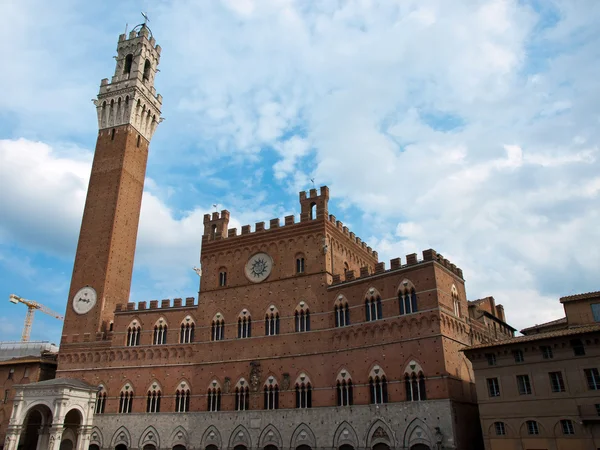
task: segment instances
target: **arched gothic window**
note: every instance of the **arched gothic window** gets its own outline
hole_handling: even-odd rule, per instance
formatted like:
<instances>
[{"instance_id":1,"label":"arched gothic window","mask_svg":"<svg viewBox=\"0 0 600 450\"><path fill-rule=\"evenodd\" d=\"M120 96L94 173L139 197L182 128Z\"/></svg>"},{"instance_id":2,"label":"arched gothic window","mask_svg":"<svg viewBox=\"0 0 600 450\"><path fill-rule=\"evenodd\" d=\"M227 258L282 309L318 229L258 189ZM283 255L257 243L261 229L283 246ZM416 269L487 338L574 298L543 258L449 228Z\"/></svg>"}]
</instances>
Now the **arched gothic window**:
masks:
<instances>
[{"instance_id":1,"label":"arched gothic window","mask_svg":"<svg viewBox=\"0 0 600 450\"><path fill-rule=\"evenodd\" d=\"M245 379L241 378L238 382L235 389L235 410L240 411L249 410L249 389L248 384Z\"/></svg>"},{"instance_id":2,"label":"arched gothic window","mask_svg":"<svg viewBox=\"0 0 600 450\"><path fill-rule=\"evenodd\" d=\"M126 54L123 72L123 74L128 74L132 71L131 70L133 58L133 54L128 54L127 56Z\"/></svg>"},{"instance_id":3,"label":"arched gothic window","mask_svg":"<svg viewBox=\"0 0 600 450\"><path fill-rule=\"evenodd\" d=\"M225 322L223 316L218 312L213 319L211 326L211 340L213 341L224 340L224 332Z\"/></svg>"},{"instance_id":4,"label":"arched gothic window","mask_svg":"<svg viewBox=\"0 0 600 450\"><path fill-rule=\"evenodd\" d=\"M217 380L213 380L210 385L208 389L207 411L221 411L221 387Z\"/></svg>"},{"instance_id":5,"label":"arched gothic window","mask_svg":"<svg viewBox=\"0 0 600 450\"><path fill-rule=\"evenodd\" d=\"M399 311L400 315L410 314L414 313L418 311L417 304L417 298L415 289L411 282L407 280L403 280L401 287L398 293L399 307Z\"/></svg>"},{"instance_id":6,"label":"arched gothic window","mask_svg":"<svg viewBox=\"0 0 600 450\"><path fill-rule=\"evenodd\" d=\"M227 269L223 267L219 269L219 286L221 287L225 287L227 284Z\"/></svg>"},{"instance_id":7,"label":"arched gothic window","mask_svg":"<svg viewBox=\"0 0 600 450\"><path fill-rule=\"evenodd\" d=\"M194 341L194 337L195 325L191 317L187 316L181 324L180 329L180 343L190 343Z\"/></svg>"},{"instance_id":8,"label":"arched gothic window","mask_svg":"<svg viewBox=\"0 0 600 450\"><path fill-rule=\"evenodd\" d=\"M383 318L382 309L382 304L380 296L374 289L370 289L369 293L365 299L365 311L366 321L372 321L379 320Z\"/></svg>"},{"instance_id":9,"label":"arched gothic window","mask_svg":"<svg viewBox=\"0 0 600 450\"><path fill-rule=\"evenodd\" d=\"M151 65L150 61L147 59L145 60L143 76L143 81L145 81L149 80L150 75Z\"/></svg>"},{"instance_id":10,"label":"arched gothic window","mask_svg":"<svg viewBox=\"0 0 600 450\"><path fill-rule=\"evenodd\" d=\"M160 412L161 396L161 392L160 388L157 383L153 383L147 394L147 404L146 413L156 413Z\"/></svg>"},{"instance_id":11,"label":"arched gothic window","mask_svg":"<svg viewBox=\"0 0 600 450\"><path fill-rule=\"evenodd\" d=\"M312 408L312 386L309 379L303 372L298 378L295 385L296 397L296 408Z\"/></svg>"},{"instance_id":12,"label":"arched gothic window","mask_svg":"<svg viewBox=\"0 0 600 450\"><path fill-rule=\"evenodd\" d=\"M453 304L453 309L455 316L460 317L461 317L460 308L460 304L458 292L455 286L453 284L451 292Z\"/></svg>"},{"instance_id":13,"label":"arched gothic window","mask_svg":"<svg viewBox=\"0 0 600 450\"><path fill-rule=\"evenodd\" d=\"M295 320L295 332L301 332L310 331L310 312L307 304L302 301L297 307L294 314Z\"/></svg>"},{"instance_id":14,"label":"arched gothic window","mask_svg":"<svg viewBox=\"0 0 600 450\"><path fill-rule=\"evenodd\" d=\"M305 272L305 260L304 255L297 255L296 258L296 272L297 274L301 274Z\"/></svg>"},{"instance_id":15,"label":"arched gothic window","mask_svg":"<svg viewBox=\"0 0 600 450\"><path fill-rule=\"evenodd\" d=\"M349 406L353 405L353 386L350 375L344 368L338 376L336 381L337 389L337 406Z\"/></svg>"},{"instance_id":16,"label":"arched gothic window","mask_svg":"<svg viewBox=\"0 0 600 450\"><path fill-rule=\"evenodd\" d=\"M156 323L154 327L153 344L156 345L162 345L167 343L167 325L164 319L160 318Z\"/></svg>"},{"instance_id":17,"label":"arched gothic window","mask_svg":"<svg viewBox=\"0 0 600 450\"><path fill-rule=\"evenodd\" d=\"M315 203L311 203L310 208L310 220L313 220L317 218L317 204Z\"/></svg>"},{"instance_id":18,"label":"arched gothic window","mask_svg":"<svg viewBox=\"0 0 600 450\"><path fill-rule=\"evenodd\" d=\"M264 386L264 409L269 410L279 409L279 387L276 379L272 376L270 376Z\"/></svg>"},{"instance_id":19,"label":"arched gothic window","mask_svg":"<svg viewBox=\"0 0 600 450\"><path fill-rule=\"evenodd\" d=\"M139 325L137 321L133 321L128 328L127 335L126 346L136 346L140 344L141 327Z\"/></svg>"},{"instance_id":20,"label":"arched gothic window","mask_svg":"<svg viewBox=\"0 0 600 450\"><path fill-rule=\"evenodd\" d=\"M379 366L375 366L372 370L369 377L370 397L370 404L380 404L388 402L387 381L386 377L383 371Z\"/></svg>"},{"instance_id":21,"label":"arched gothic window","mask_svg":"<svg viewBox=\"0 0 600 450\"><path fill-rule=\"evenodd\" d=\"M240 314L238 318L238 338L247 338L251 337L251 317L248 311L245 308Z\"/></svg>"},{"instance_id":22,"label":"arched gothic window","mask_svg":"<svg viewBox=\"0 0 600 450\"><path fill-rule=\"evenodd\" d=\"M176 392L175 399L175 412L189 412L191 392L186 382L181 382Z\"/></svg>"},{"instance_id":23,"label":"arched gothic window","mask_svg":"<svg viewBox=\"0 0 600 450\"><path fill-rule=\"evenodd\" d=\"M349 306L347 300L343 295L339 295L336 301L334 306L335 324L336 327L341 327L345 326L350 325L350 311Z\"/></svg>"},{"instance_id":24,"label":"arched gothic window","mask_svg":"<svg viewBox=\"0 0 600 450\"><path fill-rule=\"evenodd\" d=\"M119 413L132 413L132 403L134 395L133 389L130 384L126 384L121 390L120 394Z\"/></svg>"},{"instance_id":25,"label":"arched gothic window","mask_svg":"<svg viewBox=\"0 0 600 450\"><path fill-rule=\"evenodd\" d=\"M100 385L100 390L97 396L94 412L96 413L94 414L102 414L104 413L107 394L105 389L103 385Z\"/></svg>"},{"instance_id":26,"label":"arched gothic window","mask_svg":"<svg viewBox=\"0 0 600 450\"><path fill-rule=\"evenodd\" d=\"M265 317L265 335L267 336L278 335L280 331L280 319L278 310L272 304L267 311Z\"/></svg>"},{"instance_id":27,"label":"arched gothic window","mask_svg":"<svg viewBox=\"0 0 600 450\"><path fill-rule=\"evenodd\" d=\"M404 375L406 397L407 401L419 401L426 400L425 378L421 367L416 361L410 361L405 370L405 377Z\"/></svg>"}]
</instances>

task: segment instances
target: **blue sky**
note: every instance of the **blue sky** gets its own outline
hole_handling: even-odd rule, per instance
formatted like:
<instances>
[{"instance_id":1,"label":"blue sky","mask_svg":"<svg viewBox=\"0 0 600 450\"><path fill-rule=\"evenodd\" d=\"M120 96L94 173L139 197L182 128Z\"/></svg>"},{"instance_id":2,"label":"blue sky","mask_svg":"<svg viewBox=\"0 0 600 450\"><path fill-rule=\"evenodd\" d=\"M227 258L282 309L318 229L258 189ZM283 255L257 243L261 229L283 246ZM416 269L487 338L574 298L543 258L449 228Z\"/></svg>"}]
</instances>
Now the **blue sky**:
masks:
<instances>
[{"instance_id":1,"label":"blue sky","mask_svg":"<svg viewBox=\"0 0 600 450\"><path fill-rule=\"evenodd\" d=\"M600 181L599 144L600 2L594 1L429 0L304 2L274 0L49 2L0 2L0 51L2 55L0 117L0 340L19 339L26 308L7 303L10 292L39 301L59 312L64 312L97 129L94 105L100 80L112 76L118 35L141 21L140 11L148 11L152 31L163 50L155 87L163 96L163 121L151 142L131 296L132 301L191 296L197 292L198 278L191 268L198 264L203 215L216 203L232 212L233 227L298 213L297 192L311 187L310 179L331 189L330 211L378 251L382 261L432 247L464 270L469 299L492 295L505 306L508 321L518 328L561 317L560 296L600 289ZM31 338L59 341L61 323L38 313Z\"/></svg>"}]
</instances>

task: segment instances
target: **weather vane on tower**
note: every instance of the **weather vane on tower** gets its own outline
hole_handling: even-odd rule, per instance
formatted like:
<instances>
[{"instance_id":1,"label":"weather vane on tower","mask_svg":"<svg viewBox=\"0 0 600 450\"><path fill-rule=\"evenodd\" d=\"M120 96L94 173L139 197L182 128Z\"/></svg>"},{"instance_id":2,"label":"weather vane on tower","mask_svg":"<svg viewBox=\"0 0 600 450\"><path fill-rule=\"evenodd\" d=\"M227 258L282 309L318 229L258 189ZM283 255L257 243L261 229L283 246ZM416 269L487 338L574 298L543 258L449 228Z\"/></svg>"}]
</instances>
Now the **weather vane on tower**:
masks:
<instances>
[{"instance_id":1,"label":"weather vane on tower","mask_svg":"<svg viewBox=\"0 0 600 450\"><path fill-rule=\"evenodd\" d=\"M144 22L143 25L146 26L147 22L151 21L150 20L148 17L147 12L141 12L141 14L144 18Z\"/></svg>"}]
</instances>

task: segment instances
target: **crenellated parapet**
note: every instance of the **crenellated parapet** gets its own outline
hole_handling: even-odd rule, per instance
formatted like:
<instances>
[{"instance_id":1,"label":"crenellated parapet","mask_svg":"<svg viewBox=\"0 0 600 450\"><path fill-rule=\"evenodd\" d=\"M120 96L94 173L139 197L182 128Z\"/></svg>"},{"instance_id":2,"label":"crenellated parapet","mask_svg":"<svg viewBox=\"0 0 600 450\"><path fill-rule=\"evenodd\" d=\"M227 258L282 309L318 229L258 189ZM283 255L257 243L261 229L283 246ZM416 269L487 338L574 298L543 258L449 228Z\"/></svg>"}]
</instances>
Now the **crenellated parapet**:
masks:
<instances>
[{"instance_id":1,"label":"crenellated parapet","mask_svg":"<svg viewBox=\"0 0 600 450\"><path fill-rule=\"evenodd\" d=\"M184 299L180 298L174 298L172 304L170 299L164 299L159 302L158 300L150 300L149 302L143 301L137 303L131 302L124 304L116 304L115 313L137 312L184 308L195 307L195 297L188 297Z\"/></svg>"},{"instance_id":2,"label":"crenellated parapet","mask_svg":"<svg viewBox=\"0 0 600 450\"><path fill-rule=\"evenodd\" d=\"M441 265L457 276L463 279L463 271L454 264L432 249L427 249L422 252L422 258L420 261L416 253L406 255L404 265L400 257L396 258L390 260L390 269L386 270L385 266L385 262L380 262L375 265L375 270L372 272L368 266L361 267L359 274L352 270L345 271L343 275L337 274L333 275L332 280L332 285L339 284L389 272L409 268L428 262L434 261Z\"/></svg>"},{"instance_id":3,"label":"crenellated parapet","mask_svg":"<svg viewBox=\"0 0 600 450\"><path fill-rule=\"evenodd\" d=\"M378 252L373 250L370 246L359 237L355 235L355 233L349 230L341 221L337 220L335 216L330 214L328 218L329 223L334 227L341 233L353 244L355 244L361 248L371 256L376 259L378 259Z\"/></svg>"}]
</instances>

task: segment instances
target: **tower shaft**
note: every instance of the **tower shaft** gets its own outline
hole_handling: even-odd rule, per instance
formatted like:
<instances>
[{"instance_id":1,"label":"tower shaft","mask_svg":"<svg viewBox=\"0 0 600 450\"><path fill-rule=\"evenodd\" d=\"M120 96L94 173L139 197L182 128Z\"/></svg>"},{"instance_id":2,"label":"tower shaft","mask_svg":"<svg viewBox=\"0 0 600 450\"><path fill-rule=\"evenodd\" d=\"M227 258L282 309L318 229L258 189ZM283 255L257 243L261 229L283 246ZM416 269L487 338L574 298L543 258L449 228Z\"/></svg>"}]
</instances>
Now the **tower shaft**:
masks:
<instances>
[{"instance_id":1,"label":"tower shaft","mask_svg":"<svg viewBox=\"0 0 600 450\"><path fill-rule=\"evenodd\" d=\"M102 80L98 97L94 102L97 108L99 129L72 277L63 333L63 342L78 342L89 332L92 340L96 339L96 333L109 330L116 304L128 302L130 290L149 144L160 119L161 96L156 94L153 84L160 55L160 47L156 45L146 25L139 25L127 36L121 35L118 42L115 74L109 84L108 78ZM85 301L76 308L75 303L79 290L88 287L94 291L87 290Z\"/></svg>"}]
</instances>

